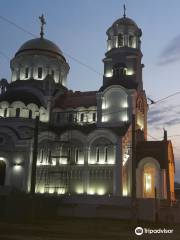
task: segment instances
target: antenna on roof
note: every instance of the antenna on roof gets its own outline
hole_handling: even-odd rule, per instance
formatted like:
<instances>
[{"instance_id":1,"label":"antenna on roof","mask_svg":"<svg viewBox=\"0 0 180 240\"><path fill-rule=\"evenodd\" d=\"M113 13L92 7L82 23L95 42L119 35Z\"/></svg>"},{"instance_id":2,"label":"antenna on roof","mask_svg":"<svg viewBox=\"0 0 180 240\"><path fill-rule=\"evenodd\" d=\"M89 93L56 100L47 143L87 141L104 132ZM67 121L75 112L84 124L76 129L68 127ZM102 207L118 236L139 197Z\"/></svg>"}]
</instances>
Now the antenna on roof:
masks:
<instances>
[{"instance_id":1,"label":"antenna on roof","mask_svg":"<svg viewBox=\"0 0 180 240\"><path fill-rule=\"evenodd\" d=\"M126 16L126 7L124 3L123 7L124 11L123 17L125 18Z\"/></svg>"},{"instance_id":2,"label":"antenna on roof","mask_svg":"<svg viewBox=\"0 0 180 240\"><path fill-rule=\"evenodd\" d=\"M41 24L41 29L40 33L41 39L43 39L44 33L44 26L46 23L45 19L43 14L40 16L39 17Z\"/></svg>"}]
</instances>

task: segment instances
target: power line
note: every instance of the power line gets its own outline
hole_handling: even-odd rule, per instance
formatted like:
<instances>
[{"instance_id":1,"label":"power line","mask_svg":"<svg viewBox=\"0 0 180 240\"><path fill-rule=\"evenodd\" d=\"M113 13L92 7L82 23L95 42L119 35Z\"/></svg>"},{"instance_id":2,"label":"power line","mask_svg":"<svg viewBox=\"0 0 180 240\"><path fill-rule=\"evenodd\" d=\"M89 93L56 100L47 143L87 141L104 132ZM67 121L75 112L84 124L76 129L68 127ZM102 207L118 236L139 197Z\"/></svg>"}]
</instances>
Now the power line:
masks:
<instances>
[{"instance_id":1,"label":"power line","mask_svg":"<svg viewBox=\"0 0 180 240\"><path fill-rule=\"evenodd\" d=\"M8 24L12 25L25 33L30 35L34 37L37 37L37 35L29 31L12 21L3 16L0 15L0 19L4 21L5 22L10 23ZM87 64L82 62L82 61L74 57L67 53L68 52L63 51L63 53L73 60L95 73L101 76L103 76L103 74L99 72L95 69ZM151 103L150 105L153 105L161 102L165 100L178 94L180 94L180 91L176 92L163 98L156 101L153 100L149 98L146 99L149 99ZM9 59L4 53L0 52L1 55L5 57L5 58L9 60Z\"/></svg>"},{"instance_id":2,"label":"power line","mask_svg":"<svg viewBox=\"0 0 180 240\"><path fill-rule=\"evenodd\" d=\"M18 25L12 21L8 19L3 16L0 15L0 19L4 21L5 22L10 23L8 24L12 25L22 31L34 37L38 37L37 36L24 28Z\"/></svg>"},{"instance_id":3,"label":"power line","mask_svg":"<svg viewBox=\"0 0 180 240\"><path fill-rule=\"evenodd\" d=\"M63 51L64 55L66 55L67 56L81 65L87 68L97 74L101 76L103 76L103 74L102 74L96 70L92 67L84 63L78 59L74 57Z\"/></svg>"},{"instance_id":4,"label":"power line","mask_svg":"<svg viewBox=\"0 0 180 240\"><path fill-rule=\"evenodd\" d=\"M179 91L177 92L176 92L167 96L156 101L151 99L152 98L147 97L147 98L150 102L150 106L153 105L158 104L156 103L160 103L166 100L167 99L177 95L180 94L180 91Z\"/></svg>"},{"instance_id":5,"label":"power line","mask_svg":"<svg viewBox=\"0 0 180 240\"><path fill-rule=\"evenodd\" d=\"M2 56L9 62L10 59L9 58L4 52L0 51L0 55Z\"/></svg>"},{"instance_id":6,"label":"power line","mask_svg":"<svg viewBox=\"0 0 180 240\"><path fill-rule=\"evenodd\" d=\"M63 54L67 56L76 62L90 70L95 73L101 76L103 76L103 74L102 74L96 70L92 67L87 64L82 62L82 61L74 57L67 53L68 52L63 51ZM0 19L12 25L25 33L30 35L34 37L38 37L37 35L29 31L22 27L10 20L2 16L0 16Z\"/></svg>"}]
</instances>

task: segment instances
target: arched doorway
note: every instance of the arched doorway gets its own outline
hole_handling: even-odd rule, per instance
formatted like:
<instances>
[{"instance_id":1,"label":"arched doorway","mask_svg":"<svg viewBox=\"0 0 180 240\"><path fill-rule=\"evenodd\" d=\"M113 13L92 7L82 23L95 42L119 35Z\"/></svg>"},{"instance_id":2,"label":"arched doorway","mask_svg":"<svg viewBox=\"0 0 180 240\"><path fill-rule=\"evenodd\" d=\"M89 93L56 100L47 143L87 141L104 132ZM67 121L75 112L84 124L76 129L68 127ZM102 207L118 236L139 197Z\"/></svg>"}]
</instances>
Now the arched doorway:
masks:
<instances>
[{"instance_id":1,"label":"arched doorway","mask_svg":"<svg viewBox=\"0 0 180 240\"><path fill-rule=\"evenodd\" d=\"M161 178L161 171L159 163L155 158L150 157L146 157L142 159L141 159L138 164L136 179L137 187L136 186L137 193L137 197L142 198L155 198L155 194L156 192L156 197L159 198L161 197L162 187L164 186L161 186L162 179Z\"/></svg>"},{"instance_id":2,"label":"arched doorway","mask_svg":"<svg viewBox=\"0 0 180 240\"><path fill-rule=\"evenodd\" d=\"M1 160L0 161L0 186L3 186L5 183L6 169L6 165L5 161Z\"/></svg>"}]
</instances>

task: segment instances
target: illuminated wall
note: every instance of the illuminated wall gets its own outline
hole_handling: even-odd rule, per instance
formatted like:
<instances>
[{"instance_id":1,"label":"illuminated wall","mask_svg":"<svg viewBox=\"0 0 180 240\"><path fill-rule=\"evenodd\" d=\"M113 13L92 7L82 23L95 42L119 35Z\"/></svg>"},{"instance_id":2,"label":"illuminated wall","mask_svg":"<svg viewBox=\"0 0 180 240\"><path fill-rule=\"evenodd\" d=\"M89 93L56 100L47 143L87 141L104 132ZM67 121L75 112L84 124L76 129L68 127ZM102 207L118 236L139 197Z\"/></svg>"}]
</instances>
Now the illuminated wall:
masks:
<instances>
[{"instance_id":1,"label":"illuminated wall","mask_svg":"<svg viewBox=\"0 0 180 240\"><path fill-rule=\"evenodd\" d=\"M59 125L74 124L83 125L96 123L97 121L97 108L96 106L92 106L87 108L83 107L73 108L62 109L58 109L58 108L53 110L53 121L55 125Z\"/></svg>"},{"instance_id":2,"label":"illuminated wall","mask_svg":"<svg viewBox=\"0 0 180 240\"><path fill-rule=\"evenodd\" d=\"M34 119L37 117L35 116L40 116L40 121L43 122L47 122L49 121L49 117L48 110L41 106L42 107L38 107L36 104L32 103L26 105L22 102L20 101L16 101L11 103L5 102L7 101L4 101L0 102L0 116L3 117L10 117L27 118ZM17 109L19 109L18 116L17 113ZM30 113L31 111L31 115Z\"/></svg>"},{"instance_id":3,"label":"illuminated wall","mask_svg":"<svg viewBox=\"0 0 180 240\"><path fill-rule=\"evenodd\" d=\"M104 123L116 123L122 124L129 121L129 104L128 95L126 91L126 90L119 86L112 86L107 89L106 89L102 95L101 112L102 110L101 118L101 122Z\"/></svg>"},{"instance_id":4,"label":"illuminated wall","mask_svg":"<svg viewBox=\"0 0 180 240\"><path fill-rule=\"evenodd\" d=\"M60 83L65 86L66 86L67 82L67 75L69 70L69 66L64 61L57 58L57 59L53 57L42 55L30 55L26 54L26 55L15 57L11 62L12 77L12 81L21 80L28 80L32 78L36 79L37 80L44 80L48 74L52 75L53 78L56 83ZM41 74L38 74L38 68L41 68Z\"/></svg>"},{"instance_id":5,"label":"illuminated wall","mask_svg":"<svg viewBox=\"0 0 180 240\"><path fill-rule=\"evenodd\" d=\"M36 192L39 193L62 194L87 194L94 195L92 194L102 195L113 194L114 176L116 145L107 138L102 136L102 132L106 136L108 132L106 131L95 131L88 136L86 136L79 132L74 130L74 131L64 133L61 138L62 142L58 141L53 143L53 139L49 140L43 140L39 143L39 147L37 167L37 179Z\"/></svg>"}]
</instances>

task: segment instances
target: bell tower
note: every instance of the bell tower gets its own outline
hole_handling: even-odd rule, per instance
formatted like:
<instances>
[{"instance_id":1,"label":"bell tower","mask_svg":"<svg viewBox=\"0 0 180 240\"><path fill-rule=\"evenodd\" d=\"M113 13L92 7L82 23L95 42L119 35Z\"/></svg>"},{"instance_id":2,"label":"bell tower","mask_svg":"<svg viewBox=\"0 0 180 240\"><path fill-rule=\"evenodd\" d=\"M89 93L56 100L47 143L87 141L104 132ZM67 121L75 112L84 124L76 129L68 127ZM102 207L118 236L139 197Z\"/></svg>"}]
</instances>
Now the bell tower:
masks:
<instances>
[{"instance_id":1,"label":"bell tower","mask_svg":"<svg viewBox=\"0 0 180 240\"><path fill-rule=\"evenodd\" d=\"M143 90L142 76L142 72L143 64L141 64L142 55L141 48L141 40L140 40L142 33L141 29L137 25L134 21L126 16L126 10L124 5L124 12L123 17L115 21L112 25L107 31L106 33L108 37L107 42L107 51L103 60L104 64L104 69L103 86L105 87L114 84L122 85L127 88L135 88L138 90Z\"/></svg>"},{"instance_id":2,"label":"bell tower","mask_svg":"<svg viewBox=\"0 0 180 240\"><path fill-rule=\"evenodd\" d=\"M142 71L144 66L141 61L143 56L141 50L141 41L142 31L134 21L126 16L126 9L124 5L124 12L123 17L115 21L110 28L106 31L107 37L107 50L105 54L105 58L103 59L104 65L103 85L100 90L110 89L108 87L118 88L118 86L122 87L125 92L133 96L131 100L128 100L127 106L127 117L122 117L122 121L119 120L119 123L124 121L124 124L128 122L131 123L132 119L132 114L135 114L136 129L138 141L145 140L147 139L147 101L145 92L143 88ZM109 107L114 104L114 109L108 110L111 112L115 112L119 111L123 116L123 109L118 109L120 98L119 100L115 99L115 92L111 95L113 100L106 100L106 102L109 102ZM113 114L109 114L111 117L107 117L102 121L109 122ZM120 117L117 119L121 119Z\"/></svg>"}]
</instances>

